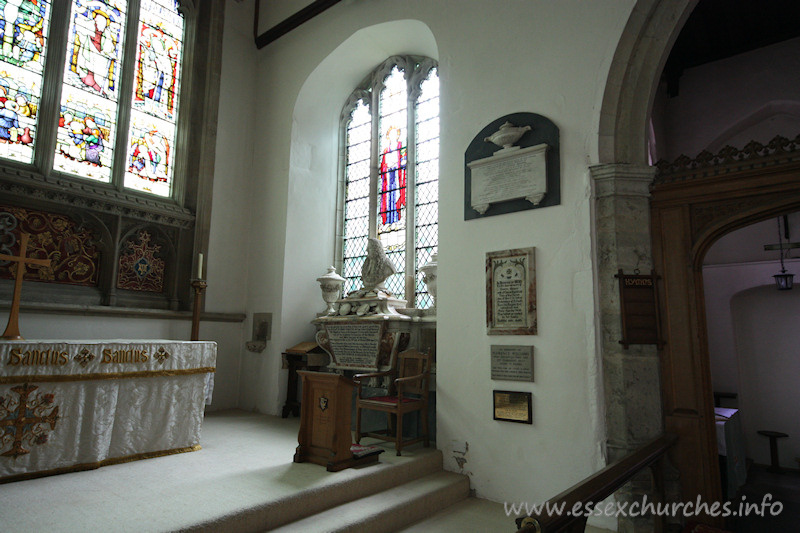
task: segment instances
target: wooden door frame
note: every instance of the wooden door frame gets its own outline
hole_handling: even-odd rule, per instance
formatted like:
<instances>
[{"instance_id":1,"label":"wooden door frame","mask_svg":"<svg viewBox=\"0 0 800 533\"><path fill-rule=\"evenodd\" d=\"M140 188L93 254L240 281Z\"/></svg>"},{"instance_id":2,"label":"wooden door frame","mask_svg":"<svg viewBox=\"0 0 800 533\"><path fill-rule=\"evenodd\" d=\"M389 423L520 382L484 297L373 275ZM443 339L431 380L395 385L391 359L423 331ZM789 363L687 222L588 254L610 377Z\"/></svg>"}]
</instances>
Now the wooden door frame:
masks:
<instances>
[{"instance_id":1,"label":"wooden door frame","mask_svg":"<svg viewBox=\"0 0 800 533\"><path fill-rule=\"evenodd\" d=\"M679 440L671 454L671 460L680 473L681 494L684 501L694 501L697 496L710 503L722 500L717 450L702 274L703 257L714 242L731 231L785 213L800 209L800 136L793 141L778 138L767 146L749 145L750 150L737 151L730 149L716 156L706 153L694 161L684 160L679 165L662 165L651 189L651 221L653 264L662 281L659 287L665 344L660 352L663 413L666 431L678 434Z\"/></svg>"}]
</instances>

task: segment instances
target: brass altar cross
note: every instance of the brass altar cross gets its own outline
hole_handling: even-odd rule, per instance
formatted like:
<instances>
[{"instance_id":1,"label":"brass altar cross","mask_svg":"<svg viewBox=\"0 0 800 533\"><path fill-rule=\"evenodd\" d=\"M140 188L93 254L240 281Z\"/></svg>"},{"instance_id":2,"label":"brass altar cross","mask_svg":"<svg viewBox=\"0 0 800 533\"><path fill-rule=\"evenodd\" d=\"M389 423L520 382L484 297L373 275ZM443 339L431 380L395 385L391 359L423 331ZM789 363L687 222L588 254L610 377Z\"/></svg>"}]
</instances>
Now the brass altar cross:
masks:
<instances>
[{"instance_id":1,"label":"brass altar cross","mask_svg":"<svg viewBox=\"0 0 800 533\"><path fill-rule=\"evenodd\" d=\"M18 320L22 281L26 270L26 265L30 264L50 267L51 263L50 259L34 259L26 257L27 246L30 235L22 232L20 242L20 256L13 256L0 254L0 260L7 261L17 262L18 266L15 278L15 282L10 313L7 326L5 331L0 339L9 340L24 340L19 331Z\"/></svg>"}]
</instances>

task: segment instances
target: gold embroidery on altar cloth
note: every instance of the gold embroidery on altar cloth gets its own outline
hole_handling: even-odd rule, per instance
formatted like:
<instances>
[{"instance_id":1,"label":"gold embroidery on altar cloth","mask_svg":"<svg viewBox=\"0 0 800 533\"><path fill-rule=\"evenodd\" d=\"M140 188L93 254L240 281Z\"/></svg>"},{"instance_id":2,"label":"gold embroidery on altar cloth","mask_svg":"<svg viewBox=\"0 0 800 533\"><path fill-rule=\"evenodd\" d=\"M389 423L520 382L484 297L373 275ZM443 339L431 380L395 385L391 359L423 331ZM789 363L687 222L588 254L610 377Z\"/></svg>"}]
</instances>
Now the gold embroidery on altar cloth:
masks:
<instances>
[{"instance_id":1,"label":"gold embroidery on altar cloth","mask_svg":"<svg viewBox=\"0 0 800 533\"><path fill-rule=\"evenodd\" d=\"M100 373L95 373L64 375L34 375L12 376L0 376L0 385L5 384L9 384L33 382L70 382L96 380L123 379L189 375L211 373L216 373L216 367L200 367L191 369L161 370L140 371L130 372Z\"/></svg>"},{"instance_id":2,"label":"gold embroidery on altar cloth","mask_svg":"<svg viewBox=\"0 0 800 533\"><path fill-rule=\"evenodd\" d=\"M170 357L170 354L163 348L165 347L160 347L158 351L154 354L154 357L158 360L159 364L163 364L164 361Z\"/></svg>"},{"instance_id":3,"label":"gold embroidery on altar cloth","mask_svg":"<svg viewBox=\"0 0 800 533\"><path fill-rule=\"evenodd\" d=\"M45 444L50 438L45 425L50 424L50 431L54 430L58 420L59 405L54 405L55 393L43 393L30 394L39 388L26 382L24 385L11 388L12 392L16 393L18 397L14 399L12 395L0 397L0 449L4 448L11 443L10 449L4 452L0 456L14 458L31 452L22 446L25 441L29 446Z\"/></svg>"},{"instance_id":4,"label":"gold embroidery on altar cloth","mask_svg":"<svg viewBox=\"0 0 800 533\"><path fill-rule=\"evenodd\" d=\"M147 362L149 359L146 348L145 350L134 349L112 350L107 348L102 350L101 364L120 363L124 364L141 363Z\"/></svg>"},{"instance_id":5,"label":"gold embroidery on altar cloth","mask_svg":"<svg viewBox=\"0 0 800 533\"><path fill-rule=\"evenodd\" d=\"M127 456L107 459L102 461L91 463L83 463L71 466L58 468L50 470L24 473L0 478L0 484L43 477L53 475L89 470L111 465L120 464L146 459L160 457L168 455L198 451L202 449L200 444L195 445L154 452L148 452Z\"/></svg>"},{"instance_id":6,"label":"gold embroidery on altar cloth","mask_svg":"<svg viewBox=\"0 0 800 533\"><path fill-rule=\"evenodd\" d=\"M42 350L36 349L23 351L19 348L10 349L8 360L6 362L6 366L62 366L68 364L68 352L63 352L56 349L48 349Z\"/></svg>"},{"instance_id":7,"label":"gold embroidery on altar cloth","mask_svg":"<svg viewBox=\"0 0 800 533\"><path fill-rule=\"evenodd\" d=\"M74 361L78 362L81 366L85 368L95 357L95 355L87 349L85 347L80 353L74 356Z\"/></svg>"}]
</instances>

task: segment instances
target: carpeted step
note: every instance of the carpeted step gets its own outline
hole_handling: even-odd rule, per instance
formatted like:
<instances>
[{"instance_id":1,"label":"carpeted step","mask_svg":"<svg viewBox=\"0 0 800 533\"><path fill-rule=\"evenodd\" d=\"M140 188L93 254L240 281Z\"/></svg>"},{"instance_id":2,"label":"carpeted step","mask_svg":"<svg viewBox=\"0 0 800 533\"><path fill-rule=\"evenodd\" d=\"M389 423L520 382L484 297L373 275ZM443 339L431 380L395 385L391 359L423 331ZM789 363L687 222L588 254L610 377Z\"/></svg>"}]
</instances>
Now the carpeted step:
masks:
<instances>
[{"instance_id":1,"label":"carpeted step","mask_svg":"<svg viewBox=\"0 0 800 533\"><path fill-rule=\"evenodd\" d=\"M333 507L366 497L429 475L438 472L442 472L443 457L440 450L420 448L414 451L414 457L401 463L393 464L383 462L370 466L342 471L341 481L327 482L316 489L310 487L289 496L266 502L260 505L246 509L240 509L233 513L183 529L183 531L202 532L215 532L223 531L229 533L267 531L324 511Z\"/></svg>"},{"instance_id":2,"label":"carpeted step","mask_svg":"<svg viewBox=\"0 0 800 533\"><path fill-rule=\"evenodd\" d=\"M441 510L467 498L469 494L469 479L464 475L441 471L406 483L387 490L346 503L271 531L278 533L311 532L362 533L366 531L373 533L390 533L434 514Z\"/></svg>"}]
</instances>

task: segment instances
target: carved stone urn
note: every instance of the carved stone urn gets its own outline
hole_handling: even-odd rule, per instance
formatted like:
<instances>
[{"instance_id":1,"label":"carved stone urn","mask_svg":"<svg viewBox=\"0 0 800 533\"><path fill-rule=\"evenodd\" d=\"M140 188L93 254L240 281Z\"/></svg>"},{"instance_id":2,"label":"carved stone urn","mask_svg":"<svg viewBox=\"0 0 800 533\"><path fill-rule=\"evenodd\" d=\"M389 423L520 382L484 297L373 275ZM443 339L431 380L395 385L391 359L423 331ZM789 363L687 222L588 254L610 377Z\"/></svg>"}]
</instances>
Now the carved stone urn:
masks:
<instances>
[{"instance_id":1,"label":"carved stone urn","mask_svg":"<svg viewBox=\"0 0 800 533\"><path fill-rule=\"evenodd\" d=\"M485 142L491 142L496 145L501 147L505 150L511 149L516 142L521 138L523 134L532 128L528 125L523 127L517 126L507 121L501 126L497 132L485 138Z\"/></svg>"},{"instance_id":2,"label":"carved stone urn","mask_svg":"<svg viewBox=\"0 0 800 533\"><path fill-rule=\"evenodd\" d=\"M324 314L329 315L333 315L337 313L335 303L339 298L342 286L345 281L345 279L337 274L334 267L330 266L327 270L327 273L315 280L320 284L323 299L327 306Z\"/></svg>"},{"instance_id":3,"label":"carved stone urn","mask_svg":"<svg viewBox=\"0 0 800 533\"><path fill-rule=\"evenodd\" d=\"M433 300L433 308L437 307L436 306L437 277L438 261L438 253L434 253L431 257L430 261L422 267L420 269L428 292L431 296Z\"/></svg>"}]
</instances>

